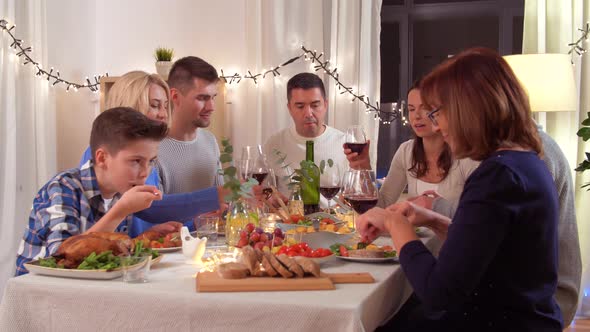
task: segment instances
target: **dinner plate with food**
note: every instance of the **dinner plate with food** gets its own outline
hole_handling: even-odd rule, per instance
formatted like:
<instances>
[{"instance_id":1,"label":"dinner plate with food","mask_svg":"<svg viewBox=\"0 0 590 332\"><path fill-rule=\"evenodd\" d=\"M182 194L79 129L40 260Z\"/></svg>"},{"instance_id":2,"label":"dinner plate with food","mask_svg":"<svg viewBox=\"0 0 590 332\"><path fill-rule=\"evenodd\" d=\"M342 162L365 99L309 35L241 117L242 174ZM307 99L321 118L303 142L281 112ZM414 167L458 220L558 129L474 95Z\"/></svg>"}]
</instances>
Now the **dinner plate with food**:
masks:
<instances>
[{"instance_id":1,"label":"dinner plate with food","mask_svg":"<svg viewBox=\"0 0 590 332\"><path fill-rule=\"evenodd\" d=\"M137 237L133 240L138 240L143 242L144 248L149 248L155 251L162 253L168 253L178 251L182 249L182 241L179 232L175 232L163 235L159 232L148 230Z\"/></svg>"},{"instance_id":2,"label":"dinner plate with food","mask_svg":"<svg viewBox=\"0 0 590 332\"><path fill-rule=\"evenodd\" d=\"M372 244L367 245L363 243L360 243L354 246L350 246L339 243L330 246L330 250L340 259L354 262L373 263L400 262L395 250L390 246L379 246Z\"/></svg>"},{"instance_id":3,"label":"dinner plate with food","mask_svg":"<svg viewBox=\"0 0 590 332\"><path fill-rule=\"evenodd\" d=\"M327 213L319 212L305 216L297 215L291 215L288 220L276 224L276 226L280 228L287 233L311 233L319 231L324 231L345 234L351 233L353 230L348 227L346 223Z\"/></svg>"},{"instance_id":4,"label":"dinner plate with food","mask_svg":"<svg viewBox=\"0 0 590 332\"><path fill-rule=\"evenodd\" d=\"M144 246L144 241L136 239L130 239L125 233L93 232L73 236L65 240L60 246L54 255L29 262L25 264L25 268L30 272L37 274L61 277L88 279L113 279L122 276L121 263L121 256L138 255L142 253L152 254L152 264L156 264L162 259L162 255Z\"/></svg>"}]
</instances>

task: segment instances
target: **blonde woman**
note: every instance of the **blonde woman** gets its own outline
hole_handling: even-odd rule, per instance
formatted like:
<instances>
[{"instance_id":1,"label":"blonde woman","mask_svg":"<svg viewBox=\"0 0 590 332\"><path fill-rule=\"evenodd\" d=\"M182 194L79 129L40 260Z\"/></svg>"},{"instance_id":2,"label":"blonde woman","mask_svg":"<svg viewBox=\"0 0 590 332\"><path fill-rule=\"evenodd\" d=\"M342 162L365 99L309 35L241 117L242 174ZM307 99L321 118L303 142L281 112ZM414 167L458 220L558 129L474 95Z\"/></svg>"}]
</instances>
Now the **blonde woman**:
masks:
<instances>
[{"instance_id":1,"label":"blonde woman","mask_svg":"<svg viewBox=\"0 0 590 332\"><path fill-rule=\"evenodd\" d=\"M106 102L106 109L117 107L130 107L147 116L148 118L168 124L170 117L169 99L170 93L169 88L165 81L157 74L151 74L141 71L131 71L120 77L110 90L108 98ZM156 168L152 168L152 171L146 180L146 184L158 185L158 176ZM80 165L91 159L91 150L87 148L83 156Z\"/></svg>"},{"instance_id":2,"label":"blonde woman","mask_svg":"<svg viewBox=\"0 0 590 332\"><path fill-rule=\"evenodd\" d=\"M171 113L169 105L170 91L166 82L158 74L151 74L141 71L132 71L121 76L111 88L106 103L106 108L121 107L130 107L154 120L163 122L167 124L171 118ZM154 205L149 209L136 214L132 225L128 231L131 236L135 236L152 227L154 223L160 223L170 220L191 220L188 226L192 227L192 217L198 214L219 209L218 192L217 188L209 188L191 193L181 194L165 195L158 205ZM145 184L159 187L160 183L157 168L153 166ZM83 154L80 166L90 161L92 156L89 147Z\"/></svg>"}]
</instances>

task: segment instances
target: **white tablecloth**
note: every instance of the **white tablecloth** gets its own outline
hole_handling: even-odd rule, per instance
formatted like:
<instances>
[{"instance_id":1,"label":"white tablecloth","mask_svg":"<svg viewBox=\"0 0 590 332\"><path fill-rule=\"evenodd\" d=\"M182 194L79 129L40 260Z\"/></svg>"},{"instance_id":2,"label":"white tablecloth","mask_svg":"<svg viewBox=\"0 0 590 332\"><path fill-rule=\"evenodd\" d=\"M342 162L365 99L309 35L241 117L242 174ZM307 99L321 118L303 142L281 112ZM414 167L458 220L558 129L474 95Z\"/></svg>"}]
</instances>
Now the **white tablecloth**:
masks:
<instances>
[{"instance_id":1,"label":"white tablecloth","mask_svg":"<svg viewBox=\"0 0 590 332\"><path fill-rule=\"evenodd\" d=\"M43 276L31 274L10 279L7 283L0 307L0 331L11 331L201 331L371 331L394 314L408 298L412 291L399 264L369 264L345 262L338 259L321 267L324 272L370 272L377 282L371 284L337 284L335 290L319 291L213 293L197 293L195 280L196 268L185 264L181 253L169 254L150 272L148 284L127 284L118 279L108 281L71 279ZM428 237L422 239L429 248L436 250L438 240ZM389 238L379 238L377 244L391 243Z\"/></svg>"}]
</instances>

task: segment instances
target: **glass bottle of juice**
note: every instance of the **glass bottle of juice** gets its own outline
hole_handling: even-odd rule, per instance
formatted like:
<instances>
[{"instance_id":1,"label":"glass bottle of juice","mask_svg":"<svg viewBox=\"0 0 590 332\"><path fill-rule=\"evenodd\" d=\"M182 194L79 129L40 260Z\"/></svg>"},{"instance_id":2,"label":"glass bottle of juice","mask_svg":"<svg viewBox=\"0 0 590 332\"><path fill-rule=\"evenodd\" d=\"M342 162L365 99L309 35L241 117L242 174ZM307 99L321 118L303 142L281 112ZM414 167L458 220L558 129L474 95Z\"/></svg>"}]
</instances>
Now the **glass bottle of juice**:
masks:
<instances>
[{"instance_id":1,"label":"glass bottle of juice","mask_svg":"<svg viewBox=\"0 0 590 332\"><path fill-rule=\"evenodd\" d=\"M255 210L252 210L246 200L242 199L240 199L229 203L228 212L226 218L225 232L226 238L226 242L228 246L236 246L240 238L240 231L249 223L258 224L258 219Z\"/></svg>"},{"instance_id":2,"label":"glass bottle of juice","mask_svg":"<svg viewBox=\"0 0 590 332\"><path fill-rule=\"evenodd\" d=\"M304 215L304 205L301 194L300 186L298 184L294 184L292 190L288 204L289 213L292 215Z\"/></svg>"}]
</instances>

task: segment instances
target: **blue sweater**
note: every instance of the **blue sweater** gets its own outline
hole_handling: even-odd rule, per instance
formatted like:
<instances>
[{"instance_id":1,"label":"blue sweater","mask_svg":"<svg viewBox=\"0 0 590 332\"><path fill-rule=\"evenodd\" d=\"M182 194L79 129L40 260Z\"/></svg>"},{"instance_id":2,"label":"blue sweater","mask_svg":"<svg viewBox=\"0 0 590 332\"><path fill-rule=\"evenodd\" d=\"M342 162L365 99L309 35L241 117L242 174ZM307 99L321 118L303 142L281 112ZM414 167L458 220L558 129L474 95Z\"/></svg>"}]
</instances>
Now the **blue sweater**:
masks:
<instances>
[{"instance_id":1,"label":"blue sweater","mask_svg":"<svg viewBox=\"0 0 590 332\"><path fill-rule=\"evenodd\" d=\"M163 195L162 200L152 202L151 208L135 213L128 232L130 237L135 237L156 224L171 221L179 221L184 223L190 230L194 230L193 218L197 215L219 209L219 205L217 188L213 187L193 192L177 194L169 194ZM159 177L157 168L153 167L144 184L159 187ZM90 148L87 148L82 157L80 163L80 167L91 158Z\"/></svg>"},{"instance_id":2,"label":"blue sweater","mask_svg":"<svg viewBox=\"0 0 590 332\"><path fill-rule=\"evenodd\" d=\"M416 293L427 308L446 311L439 323L439 330L496 331L562 331L561 312L554 298L557 281L557 239L558 201L554 182L544 162L534 152L499 151L483 161L467 180L455 215L437 260L420 241L413 241L405 245L400 253L401 265Z\"/></svg>"}]
</instances>

